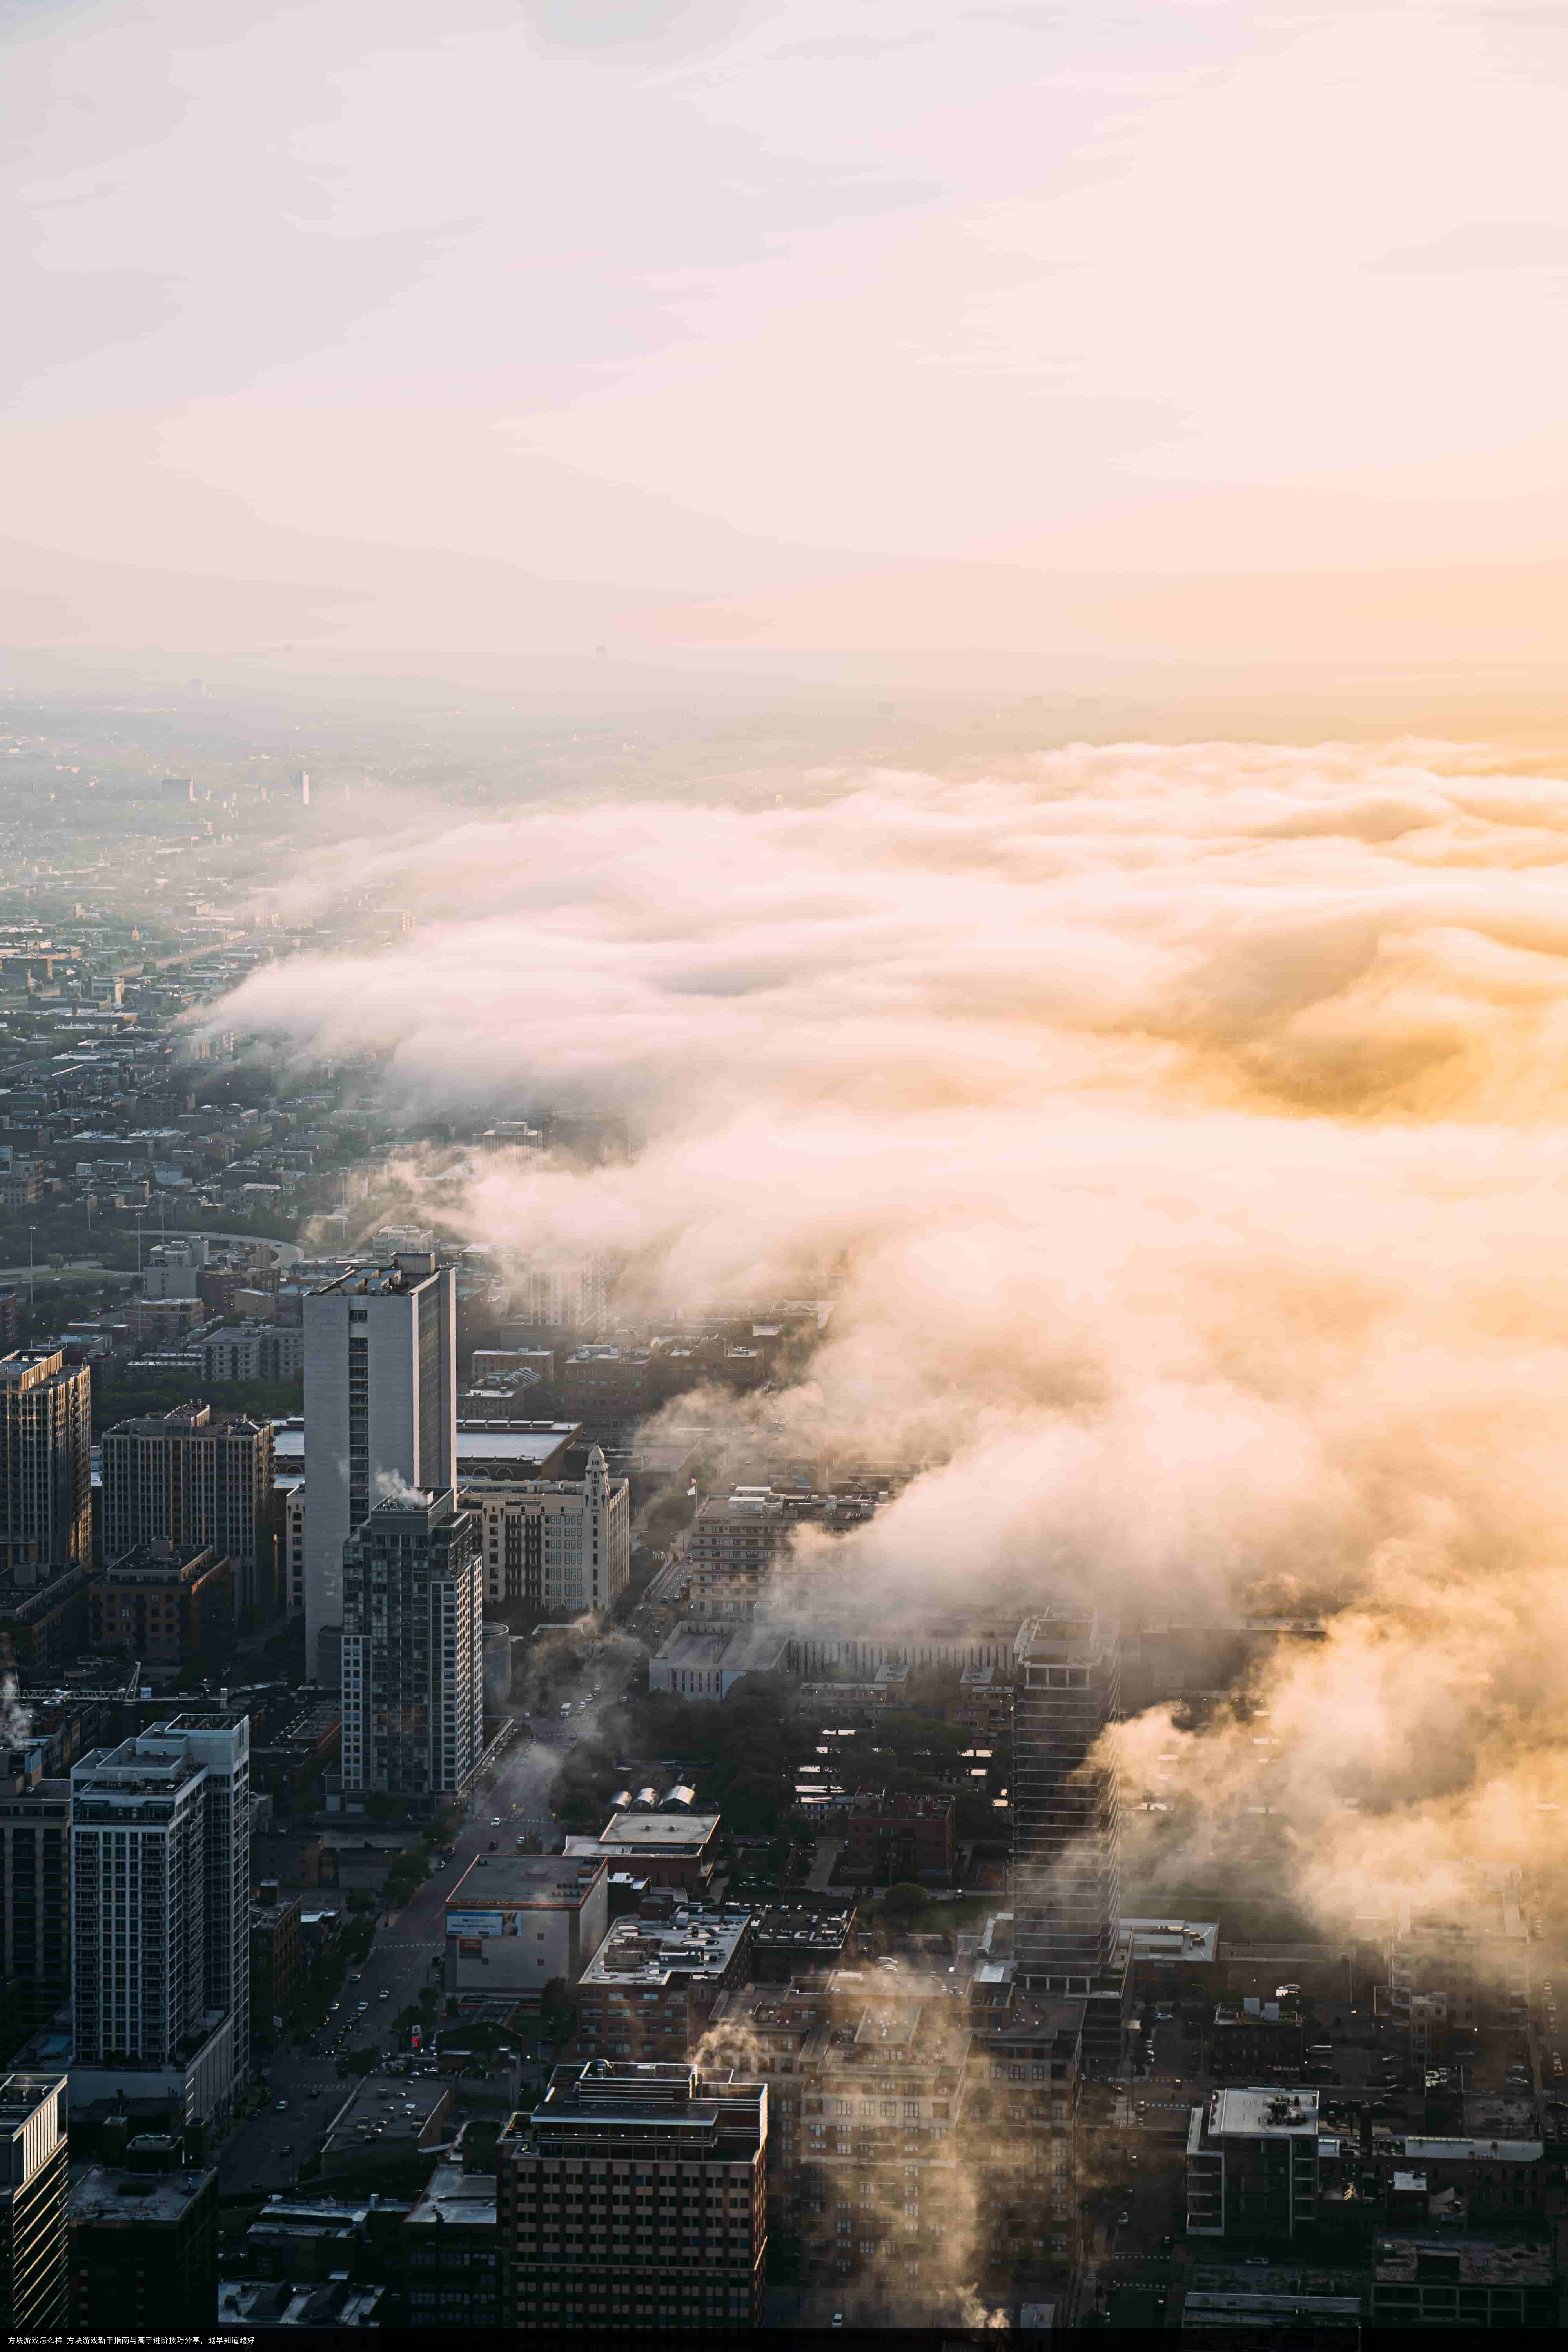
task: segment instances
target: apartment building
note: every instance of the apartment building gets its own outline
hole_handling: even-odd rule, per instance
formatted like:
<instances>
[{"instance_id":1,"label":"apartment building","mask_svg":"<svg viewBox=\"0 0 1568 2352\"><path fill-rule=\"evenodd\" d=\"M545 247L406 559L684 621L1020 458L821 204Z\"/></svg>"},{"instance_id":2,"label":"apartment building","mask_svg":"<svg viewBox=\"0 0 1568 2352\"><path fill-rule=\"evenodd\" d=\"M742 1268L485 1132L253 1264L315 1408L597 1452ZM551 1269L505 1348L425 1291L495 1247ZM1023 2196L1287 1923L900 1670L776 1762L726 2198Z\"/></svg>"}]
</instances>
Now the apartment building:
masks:
<instances>
[{"instance_id":1,"label":"apartment building","mask_svg":"<svg viewBox=\"0 0 1568 2352\"><path fill-rule=\"evenodd\" d=\"M43 1776L43 1742L8 1752L0 1760L0 1958L5 1983L27 1997L39 2022L64 1999L70 1986L69 1874L70 1786L68 1780Z\"/></svg>"},{"instance_id":2,"label":"apartment building","mask_svg":"<svg viewBox=\"0 0 1568 2352\"><path fill-rule=\"evenodd\" d=\"M203 1338L201 1344L203 1379L208 1382L240 1382L249 1381L286 1381L297 1378L305 1367L305 1334L300 1329L276 1327L268 1321L247 1319ZM243 1294L235 1303L243 1304Z\"/></svg>"},{"instance_id":3,"label":"apartment building","mask_svg":"<svg viewBox=\"0 0 1568 2352\"><path fill-rule=\"evenodd\" d=\"M980 2205L984 2225L977 2232L977 2260L1001 2282L1025 2279L1037 2296L1056 2296L1082 2253L1079 2200L1084 2168L1079 2099L1084 2077L1083 2030L1087 2004L1083 2000L1036 1994L1012 1980L1011 1969L983 1964L971 1983L969 2009L971 2048L964 2118L969 2159L983 2185Z\"/></svg>"},{"instance_id":4,"label":"apartment building","mask_svg":"<svg viewBox=\"0 0 1568 2352\"><path fill-rule=\"evenodd\" d=\"M838 1866L844 1877L857 1883L885 1885L900 1881L951 1885L954 1866L956 1800L947 1796L863 1790L857 1791L846 1811L835 1817L834 1826L843 1838Z\"/></svg>"},{"instance_id":5,"label":"apartment building","mask_svg":"<svg viewBox=\"0 0 1568 2352\"><path fill-rule=\"evenodd\" d=\"M248 1609L270 1610L275 1601L277 1508L273 1425L240 1413L214 1412L208 1405L194 1401L165 1413L131 1418L106 1431L101 1442L103 1559L111 1564L141 1545L207 1545L233 1563L233 1608L237 1622Z\"/></svg>"},{"instance_id":6,"label":"apartment building","mask_svg":"<svg viewBox=\"0 0 1568 2352\"><path fill-rule=\"evenodd\" d=\"M151 1665L178 1666L195 1661L216 1662L234 1639L234 1563L209 1544L174 1544L165 1539L134 1547L114 1561L89 1587L89 1645L96 1653L120 1653Z\"/></svg>"},{"instance_id":7,"label":"apartment building","mask_svg":"<svg viewBox=\"0 0 1568 2352\"><path fill-rule=\"evenodd\" d=\"M703 2074L684 2064L616 2064L602 2059L555 2070L541 2105L510 2119L496 2149L501 2326L525 2334L658 2329L687 2335L757 2328L763 2324L767 2235L768 2094L724 2071Z\"/></svg>"},{"instance_id":8,"label":"apartment building","mask_svg":"<svg viewBox=\"0 0 1568 2352\"><path fill-rule=\"evenodd\" d=\"M1315 2088L1237 2088L1215 2090L1206 2105L1191 2109L1186 2156L1186 2227L1188 2237L1291 2240L1318 2221L1320 2097Z\"/></svg>"},{"instance_id":9,"label":"apartment building","mask_svg":"<svg viewBox=\"0 0 1568 2352\"><path fill-rule=\"evenodd\" d=\"M893 1988L868 1970L847 1970L791 1987L792 2002L812 1987L818 2018L795 2057L795 2081L773 2085L782 2105L799 2100L800 2116L780 2116L780 2212L805 2241L809 2276L850 2296L858 2315L897 2310L929 2325L928 2315L946 2309L956 2262L973 2243L976 2219L961 2134L970 2063L970 2034L963 2009L940 1988Z\"/></svg>"},{"instance_id":10,"label":"apartment building","mask_svg":"<svg viewBox=\"0 0 1568 2352\"><path fill-rule=\"evenodd\" d=\"M221 2081L208 2083L204 2095L226 2100L247 2074L249 2050L249 1853L248 1717L239 1713L180 1715L113 1748L91 1750L71 1770L73 1919L72 2001L75 2063L93 2069L125 2062L153 2067L183 2066L195 2048L226 2028Z\"/></svg>"},{"instance_id":11,"label":"apartment building","mask_svg":"<svg viewBox=\"0 0 1568 2352\"><path fill-rule=\"evenodd\" d=\"M466 1791L479 1769L482 1748L481 1575L478 1526L448 1490L389 1498L371 1509L345 1547L342 1582L342 1771L343 1790L439 1799Z\"/></svg>"},{"instance_id":12,"label":"apartment building","mask_svg":"<svg viewBox=\"0 0 1568 2352\"><path fill-rule=\"evenodd\" d=\"M0 1358L0 1573L68 1566L90 1567L92 1554L90 1376L86 1365L66 1366L62 1350L22 1349Z\"/></svg>"},{"instance_id":13,"label":"apartment building","mask_svg":"<svg viewBox=\"0 0 1568 2352\"><path fill-rule=\"evenodd\" d=\"M602 1449L591 1447L582 1483L464 1478L459 1496L461 1506L474 1515L481 1528L485 1603L495 1612L514 1607L552 1616L613 1607L629 1580L631 1553L629 1486L626 1478L611 1478Z\"/></svg>"}]
</instances>

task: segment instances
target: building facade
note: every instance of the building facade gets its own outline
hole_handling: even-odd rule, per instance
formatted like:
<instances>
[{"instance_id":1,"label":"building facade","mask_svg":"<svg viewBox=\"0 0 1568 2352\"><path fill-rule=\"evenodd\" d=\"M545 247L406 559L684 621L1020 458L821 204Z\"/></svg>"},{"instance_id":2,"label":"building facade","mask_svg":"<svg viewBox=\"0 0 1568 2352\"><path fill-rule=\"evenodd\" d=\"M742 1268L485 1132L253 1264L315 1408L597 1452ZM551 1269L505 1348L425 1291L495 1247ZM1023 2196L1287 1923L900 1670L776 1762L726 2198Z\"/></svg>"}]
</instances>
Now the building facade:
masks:
<instances>
[{"instance_id":1,"label":"building facade","mask_svg":"<svg viewBox=\"0 0 1568 2352\"><path fill-rule=\"evenodd\" d=\"M92 1553L90 1375L85 1364L67 1368L61 1350L23 1349L0 1359L0 1572L63 1565L90 1567Z\"/></svg>"},{"instance_id":2,"label":"building facade","mask_svg":"<svg viewBox=\"0 0 1568 2352\"><path fill-rule=\"evenodd\" d=\"M283 1576L286 1613L291 1618L306 1613L305 1500L303 1483L284 1490L282 1517Z\"/></svg>"},{"instance_id":3,"label":"building facade","mask_svg":"<svg viewBox=\"0 0 1568 2352\"><path fill-rule=\"evenodd\" d=\"M383 1501L368 1513L355 1536L345 1544L342 1585L342 1773L344 1790L440 1798L466 1791L478 1770L482 1750L482 1601L479 1530L472 1514L458 1508L450 1490Z\"/></svg>"},{"instance_id":4,"label":"building facade","mask_svg":"<svg viewBox=\"0 0 1568 2352\"><path fill-rule=\"evenodd\" d=\"M857 1792L847 1811L834 1820L843 1840L838 1867L844 1876L858 1883L884 1885L900 1882L951 1883L954 1865L956 1801L949 1796L865 1790Z\"/></svg>"},{"instance_id":5,"label":"building facade","mask_svg":"<svg viewBox=\"0 0 1568 2352\"><path fill-rule=\"evenodd\" d=\"M511 2118L496 2148L501 2326L521 2333L664 2329L684 2335L756 2328L763 2324L766 2244L767 2090L724 2073L703 2075L683 2064L616 2064L597 2059L584 2066L557 2068L539 2107Z\"/></svg>"},{"instance_id":6,"label":"building facade","mask_svg":"<svg viewBox=\"0 0 1568 2352\"><path fill-rule=\"evenodd\" d=\"M645 1898L641 1916L624 1917L613 1926L583 1974L578 1995L578 2054L584 2059L681 2061L694 2057L720 2000L747 1981L752 1916L743 1905L698 1914L667 1895Z\"/></svg>"},{"instance_id":7,"label":"building facade","mask_svg":"<svg viewBox=\"0 0 1568 2352\"><path fill-rule=\"evenodd\" d=\"M201 1343L203 1380L210 1383L257 1381L286 1381L298 1377L305 1364L305 1334L300 1329L275 1327L268 1322L251 1319L209 1335Z\"/></svg>"},{"instance_id":8,"label":"building facade","mask_svg":"<svg viewBox=\"0 0 1568 2352\"><path fill-rule=\"evenodd\" d=\"M41 1746L6 1753L0 1787L0 1900L4 1906L1 1955L5 1983L25 1990L38 2023L68 1995L70 1982L69 1894L70 1787L68 1780L43 1777Z\"/></svg>"},{"instance_id":9,"label":"building facade","mask_svg":"<svg viewBox=\"0 0 1568 2352\"><path fill-rule=\"evenodd\" d=\"M1215 2090L1206 2105L1191 2109L1186 2158L1186 2231L1189 2236L1233 2240L1292 2239L1318 2221L1320 2099L1315 2088L1273 2089L1249 2087Z\"/></svg>"},{"instance_id":10,"label":"building facade","mask_svg":"<svg viewBox=\"0 0 1568 2352\"><path fill-rule=\"evenodd\" d=\"M137 1546L112 1562L89 1587L89 1646L98 1653L119 1653L149 1664L177 1665L202 1660L216 1662L234 1641L234 1563L209 1544L174 1544L165 1540Z\"/></svg>"},{"instance_id":11,"label":"building facade","mask_svg":"<svg viewBox=\"0 0 1568 2352\"><path fill-rule=\"evenodd\" d=\"M12 2073L0 2081L0 2328L15 2338L62 2334L67 2321L68 2257L68 2077L51 2074Z\"/></svg>"},{"instance_id":12,"label":"building facade","mask_svg":"<svg viewBox=\"0 0 1568 2352\"><path fill-rule=\"evenodd\" d=\"M1018 1977L1026 1983L1066 1992L1085 1991L1114 1964L1120 1885L1119 1793L1114 1761L1104 1752L1102 1735L1120 1712L1118 1628L1095 1614L1052 1609L1022 1625L1016 1637L1013 1770L1015 1950Z\"/></svg>"},{"instance_id":13,"label":"building facade","mask_svg":"<svg viewBox=\"0 0 1568 2352\"><path fill-rule=\"evenodd\" d=\"M274 2021L286 2015L303 1981L304 1965L301 1899L296 1895L284 1902L275 1881L262 1885L249 1912L250 1996L257 2036L271 2041L280 2030Z\"/></svg>"},{"instance_id":14,"label":"building facade","mask_svg":"<svg viewBox=\"0 0 1568 2352\"><path fill-rule=\"evenodd\" d=\"M304 1301L306 1459L305 1593L308 1672L331 1683L337 1675L321 1640L342 1626L344 1547L391 1484L439 1494L453 1487L456 1473L455 1289L451 1267L438 1267L431 1253L404 1251L386 1267L357 1269L307 1295Z\"/></svg>"},{"instance_id":15,"label":"building facade","mask_svg":"<svg viewBox=\"0 0 1568 2352\"><path fill-rule=\"evenodd\" d=\"M611 1607L626 1587L631 1569L629 1482L610 1476L603 1452L596 1444L591 1449L583 1483L465 1481L459 1500L478 1519L482 1536L486 1603L495 1611L515 1606L542 1614L577 1613Z\"/></svg>"},{"instance_id":16,"label":"building facade","mask_svg":"<svg viewBox=\"0 0 1568 2352\"><path fill-rule=\"evenodd\" d=\"M177 1717L110 1749L93 1749L72 1769L72 2009L75 2063L101 2069L121 2061L149 2067L177 2067L226 2020L232 2053L230 2092L247 2069L249 2042L249 1856L248 1718L216 1712Z\"/></svg>"},{"instance_id":17,"label":"building facade","mask_svg":"<svg viewBox=\"0 0 1568 2352\"><path fill-rule=\"evenodd\" d=\"M276 1518L273 1425L239 1413L218 1413L195 1400L166 1413L128 1419L105 1433L100 1446L103 1559L111 1564L137 1547L160 1543L211 1546L233 1563L233 1607L237 1621L247 1609L271 1610L275 1597Z\"/></svg>"},{"instance_id":18,"label":"building facade","mask_svg":"<svg viewBox=\"0 0 1568 2352\"><path fill-rule=\"evenodd\" d=\"M462 2002L467 1997L537 2000L546 1986L556 1980L574 1985L605 1937L608 1915L607 1868L598 1861L581 1864L563 1856L490 1855L470 1866L446 1898L447 1991Z\"/></svg>"},{"instance_id":19,"label":"building facade","mask_svg":"<svg viewBox=\"0 0 1568 2352\"><path fill-rule=\"evenodd\" d=\"M69 2194L70 2326L73 2335L149 2333L175 2329L206 2332L214 2317L218 2280L218 2177L216 2168L185 2168L178 2163L179 2143L142 2138L131 2142L125 2167L94 2165L73 2184Z\"/></svg>"}]
</instances>

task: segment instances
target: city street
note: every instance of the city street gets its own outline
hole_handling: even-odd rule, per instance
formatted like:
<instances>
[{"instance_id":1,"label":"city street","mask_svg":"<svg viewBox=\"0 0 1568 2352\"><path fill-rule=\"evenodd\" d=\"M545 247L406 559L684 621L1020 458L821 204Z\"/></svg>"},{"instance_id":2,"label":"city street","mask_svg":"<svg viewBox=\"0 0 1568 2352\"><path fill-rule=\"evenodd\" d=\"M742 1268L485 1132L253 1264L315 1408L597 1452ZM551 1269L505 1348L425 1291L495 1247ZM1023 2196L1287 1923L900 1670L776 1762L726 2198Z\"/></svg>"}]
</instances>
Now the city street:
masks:
<instances>
[{"instance_id":1,"label":"city street","mask_svg":"<svg viewBox=\"0 0 1568 2352\"><path fill-rule=\"evenodd\" d=\"M407 1905L379 1928L358 1982L350 1969L337 2011L302 2050L286 2044L265 2062L268 2108L236 2133L218 2162L223 2194L284 2191L356 2085L335 2072L339 2057L373 2047L389 2057L407 2051L405 2035L395 2052L392 2022L430 1984L445 1998L437 1964L444 1959L446 1897L468 1868L494 1843L497 1853L515 1853L518 1835L538 1831L546 1848L561 1834L547 1805L547 1790L567 1745L595 1720L589 1692L598 1687L601 1707L612 1695L608 1658L587 1669L572 1687L574 1716L541 1726L561 1736L548 1741L531 1738L525 1724L501 1763L493 1794L474 1794L446 1865L434 1871ZM280 2098L289 2101L285 2113L276 2112Z\"/></svg>"}]
</instances>

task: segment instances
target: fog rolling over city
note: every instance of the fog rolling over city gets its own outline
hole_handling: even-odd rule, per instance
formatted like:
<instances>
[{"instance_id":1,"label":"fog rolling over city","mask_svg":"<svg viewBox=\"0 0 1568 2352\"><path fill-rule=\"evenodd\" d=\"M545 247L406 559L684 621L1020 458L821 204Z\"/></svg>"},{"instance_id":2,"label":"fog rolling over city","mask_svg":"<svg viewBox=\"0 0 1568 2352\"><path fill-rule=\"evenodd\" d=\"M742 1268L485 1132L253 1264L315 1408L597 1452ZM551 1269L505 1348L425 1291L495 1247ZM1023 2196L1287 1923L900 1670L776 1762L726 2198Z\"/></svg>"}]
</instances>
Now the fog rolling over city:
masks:
<instances>
[{"instance_id":1,"label":"fog rolling over city","mask_svg":"<svg viewBox=\"0 0 1568 2352\"><path fill-rule=\"evenodd\" d=\"M1410 740L1380 749L1115 745L1048 751L963 781L924 773L809 773L767 806L542 806L490 823L457 814L300 866L279 891L321 906L353 877L416 909L416 928L385 954L287 961L257 970L212 1017L301 1060L376 1046L390 1102L409 1109L580 1100L626 1115L634 1150L591 1168L541 1153L411 1154L404 1172L426 1213L503 1254L609 1252L624 1300L832 1293L837 1304L803 1385L727 1408L869 1456L930 1465L867 1526L838 1539L837 1580L870 1619L1012 1611L1058 1590L1121 1612L1327 1616L1326 1640L1280 1647L1257 1669L1248 1709L1192 1730L1158 1709L1121 1727L1137 1876L1201 1879L1215 1821L1267 1803L1300 1900L1338 1926L1417 1891L1438 1898L1473 1859L1498 1869L1541 1859L1568 1803L1568 1601L1561 1538L1568 1491L1560 1410L1568 1314L1568 1167L1552 1118L1568 1054L1568 792L1478 747Z\"/></svg>"}]
</instances>

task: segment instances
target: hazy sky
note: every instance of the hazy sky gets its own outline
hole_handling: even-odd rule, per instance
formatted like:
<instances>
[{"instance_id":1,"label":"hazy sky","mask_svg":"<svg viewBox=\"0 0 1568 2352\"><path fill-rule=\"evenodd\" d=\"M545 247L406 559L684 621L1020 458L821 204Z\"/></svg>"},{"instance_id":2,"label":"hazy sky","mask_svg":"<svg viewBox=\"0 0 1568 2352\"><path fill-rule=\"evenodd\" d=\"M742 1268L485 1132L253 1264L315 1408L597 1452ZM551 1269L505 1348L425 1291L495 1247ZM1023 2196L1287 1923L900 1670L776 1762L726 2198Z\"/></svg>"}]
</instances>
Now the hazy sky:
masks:
<instances>
[{"instance_id":1,"label":"hazy sky","mask_svg":"<svg viewBox=\"0 0 1568 2352\"><path fill-rule=\"evenodd\" d=\"M994 646L1061 653L1536 660L1555 651L1564 614L1568 21L1555 5L1041 5L1017 0L447 0L438 11L400 0L0 0L7 368L0 634L13 641L544 651Z\"/></svg>"}]
</instances>

